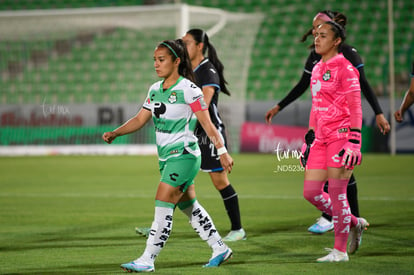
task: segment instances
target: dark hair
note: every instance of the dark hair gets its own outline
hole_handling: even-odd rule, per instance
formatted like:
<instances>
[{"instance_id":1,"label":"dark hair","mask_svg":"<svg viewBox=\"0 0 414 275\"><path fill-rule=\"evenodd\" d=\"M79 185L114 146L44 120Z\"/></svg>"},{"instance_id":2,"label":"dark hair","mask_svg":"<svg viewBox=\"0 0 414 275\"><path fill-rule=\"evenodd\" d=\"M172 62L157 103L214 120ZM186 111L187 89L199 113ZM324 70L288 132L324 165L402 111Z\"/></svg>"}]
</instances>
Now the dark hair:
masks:
<instances>
[{"instance_id":1,"label":"dark hair","mask_svg":"<svg viewBox=\"0 0 414 275\"><path fill-rule=\"evenodd\" d=\"M333 31L335 35L334 36L335 40L337 38L341 38L342 41L341 42L339 45L339 46L344 42L346 38L345 29L338 23L334 21L326 21L328 22L323 23L331 26L331 30Z\"/></svg>"},{"instance_id":2,"label":"dark hair","mask_svg":"<svg viewBox=\"0 0 414 275\"><path fill-rule=\"evenodd\" d=\"M194 82L195 80L194 74L192 68L191 61L188 54L187 49L182 39L178 39L174 40L165 40L158 45L157 48L162 47L166 48L169 52L172 57L173 62L174 61L178 58L180 58L180 63L178 69L178 73L181 75Z\"/></svg>"},{"instance_id":3,"label":"dark hair","mask_svg":"<svg viewBox=\"0 0 414 275\"><path fill-rule=\"evenodd\" d=\"M326 15L330 18L337 23L341 25L344 30L347 23L347 18L345 15L345 14L335 11L325 10L318 12ZM306 41L308 36L312 35L312 32L313 28L310 28L302 37L301 42L305 42ZM309 48L313 48L314 47L314 43L311 43L313 44L309 46Z\"/></svg>"},{"instance_id":4,"label":"dark hair","mask_svg":"<svg viewBox=\"0 0 414 275\"><path fill-rule=\"evenodd\" d=\"M214 47L209 41L209 40L208 36L206 32L200 29L192 29L186 32L189 34L193 37L196 42L196 44L203 43L203 47L202 52L204 56L207 51L208 51L208 58L209 60L213 65L217 71L219 76L220 84L221 91L228 95L230 95L230 91L228 90L226 86L227 82L224 77L223 70L224 72L224 66L217 56L217 53Z\"/></svg>"}]
</instances>

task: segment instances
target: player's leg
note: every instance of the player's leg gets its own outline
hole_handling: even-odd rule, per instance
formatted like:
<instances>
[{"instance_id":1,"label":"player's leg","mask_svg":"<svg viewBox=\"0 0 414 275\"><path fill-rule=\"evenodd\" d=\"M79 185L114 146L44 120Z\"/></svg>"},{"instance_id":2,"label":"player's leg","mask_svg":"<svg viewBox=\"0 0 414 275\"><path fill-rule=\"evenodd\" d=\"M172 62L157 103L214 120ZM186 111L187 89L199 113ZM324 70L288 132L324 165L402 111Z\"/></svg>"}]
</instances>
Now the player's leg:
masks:
<instances>
[{"instance_id":1,"label":"player's leg","mask_svg":"<svg viewBox=\"0 0 414 275\"><path fill-rule=\"evenodd\" d=\"M145 249L142 255L134 261L120 265L122 266L120 267L129 272L151 272L155 270L154 263L161 250L165 245L169 237L172 230L174 207L175 209L175 203L168 201L172 198L171 194L179 194L179 187L173 187L164 182L160 182L157 192L155 207L154 219L152 223L149 236L147 240Z\"/></svg>"},{"instance_id":2,"label":"player's leg","mask_svg":"<svg viewBox=\"0 0 414 275\"><path fill-rule=\"evenodd\" d=\"M347 190L347 196L351 212L354 216L359 217L359 209L357 191L357 184L353 173L348 181ZM334 226L332 221L332 217L322 211L322 215L317 220L317 222L308 228L308 231L315 234L322 234L329 231L333 230ZM328 193L328 180L324 187L324 191Z\"/></svg>"},{"instance_id":3,"label":"player's leg","mask_svg":"<svg viewBox=\"0 0 414 275\"><path fill-rule=\"evenodd\" d=\"M209 174L213 184L222 197L225 208L231 224L231 231L222 239L225 241L237 241L246 239L246 233L242 227L241 220L240 210L239 206L238 195L233 186L229 181L227 174L221 166L220 160L216 149L204 132L198 133L198 142L201 152L202 159L201 166L201 170L205 172L209 172ZM226 135L221 131L220 133L225 145L226 143Z\"/></svg>"},{"instance_id":4,"label":"player's leg","mask_svg":"<svg viewBox=\"0 0 414 275\"><path fill-rule=\"evenodd\" d=\"M323 234L334 229L334 226L332 221L332 217L324 212L322 212L322 215L317 219L315 224L311 225L308 229L308 231L314 234ZM328 193L328 180L324 185L324 192Z\"/></svg>"},{"instance_id":5,"label":"player's leg","mask_svg":"<svg viewBox=\"0 0 414 275\"><path fill-rule=\"evenodd\" d=\"M346 249L347 240L351 226L358 224L356 218L352 216L347 199L346 192L347 184L352 171L346 169L342 166L340 158L338 154L346 141L346 139L340 139L326 144L326 160L328 179L328 192L331 200L332 210L330 216L332 216L334 225L335 239L334 247L327 256L317 259L318 262L337 262L348 261L349 259Z\"/></svg>"},{"instance_id":6,"label":"player's leg","mask_svg":"<svg viewBox=\"0 0 414 275\"><path fill-rule=\"evenodd\" d=\"M347 241L351 227L356 225L357 221L356 217L352 215L350 209L347 197L347 187L350 175L351 175L352 171L348 170L343 167L338 168L332 167L328 167L329 181L329 193L332 201L333 209L332 211L335 228L335 241L334 248L342 252L346 252Z\"/></svg>"},{"instance_id":7,"label":"player's leg","mask_svg":"<svg viewBox=\"0 0 414 275\"><path fill-rule=\"evenodd\" d=\"M348 201L350 206L351 212L354 216L358 217L360 216L359 211L358 197L357 188L357 183L353 173L352 174L348 182L347 189L347 193Z\"/></svg>"},{"instance_id":8,"label":"player's leg","mask_svg":"<svg viewBox=\"0 0 414 275\"><path fill-rule=\"evenodd\" d=\"M328 193L324 192L323 188L325 183L327 179L326 156L326 146L318 141L315 141L311 150L310 150L308 159L305 171L303 194L304 198L320 210L331 216L331 201Z\"/></svg>"},{"instance_id":9,"label":"player's leg","mask_svg":"<svg viewBox=\"0 0 414 275\"><path fill-rule=\"evenodd\" d=\"M215 226L213 221L211 217L201 204L200 204L196 198L195 187L191 184L177 205L180 210L185 214L186 214L192 227L199 235L202 240L206 241L212 250L212 255L208 263L203 267L217 267L222 263L228 260L232 255L232 251L223 241Z\"/></svg>"},{"instance_id":10,"label":"player's leg","mask_svg":"<svg viewBox=\"0 0 414 275\"><path fill-rule=\"evenodd\" d=\"M219 172L210 172L209 174L213 183L215 187L219 192L223 200L226 211L231 223L231 231L222 239L225 241L231 241L246 240L246 234L241 224L240 209L239 210L238 194L230 183L226 172L221 171Z\"/></svg>"},{"instance_id":11,"label":"player's leg","mask_svg":"<svg viewBox=\"0 0 414 275\"><path fill-rule=\"evenodd\" d=\"M351 212L347 198L347 187L350 175L353 171L342 168L333 168L328 168L329 180L329 192L332 202L332 213L335 229L335 240L334 247L328 255L317 260L319 262L331 262L348 261L349 259L347 252L347 243L349 236L350 238L350 246L354 246L353 250L348 250L350 253L354 253L359 246L363 231L368 225L365 219L355 217ZM355 232L351 237L350 236L350 232Z\"/></svg>"},{"instance_id":12,"label":"player's leg","mask_svg":"<svg viewBox=\"0 0 414 275\"><path fill-rule=\"evenodd\" d=\"M164 162L160 162L161 180L159 184L155 198L155 209L154 218L144 252L140 257L130 263L122 264L120 267L129 272L149 272L154 271L154 263L156 258L166 244L171 232L173 223L173 216L175 207L192 182L200 167L200 158L189 155L185 157L172 158Z\"/></svg>"},{"instance_id":13,"label":"player's leg","mask_svg":"<svg viewBox=\"0 0 414 275\"><path fill-rule=\"evenodd\" d=\"M329 192L332 204L332 216L334 224L335 238L334 248L332 250L328 255L317 260L319 262L331 262L348 261L349 259L347 253L347 242L351 229L362 225L359 219L352 214L349 205L347 197L347 186L353 170L346 169L341 163L338 153L341 149L346 139L343 140L339 140L331 143L327 146L327 159L329 187ZM367 223L363 225L366 227Z\"/></svg>"},{"instance_id":14,"label":"player's leg","mask_svg":"<svg viewBox=\"0 0 414 275\"><path fill-rule=\"evenodd\" d=\"M305 178L304 182L303 195L305 199L315 206L319 210L331 215L332 207L330 198L329 194L323 191L323 187L327 176L327 171L323 169L307 169L305 172Z\"/></svg>"}]
</instances>

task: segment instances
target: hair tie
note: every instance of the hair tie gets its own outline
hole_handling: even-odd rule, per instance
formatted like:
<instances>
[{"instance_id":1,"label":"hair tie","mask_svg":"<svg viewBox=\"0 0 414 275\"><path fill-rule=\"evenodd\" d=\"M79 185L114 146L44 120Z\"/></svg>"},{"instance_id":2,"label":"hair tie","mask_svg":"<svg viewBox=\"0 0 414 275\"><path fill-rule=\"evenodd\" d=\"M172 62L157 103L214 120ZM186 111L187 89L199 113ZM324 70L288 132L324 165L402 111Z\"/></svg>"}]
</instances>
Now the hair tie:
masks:
<instances>
[{"instance_id":1,"label":"hair tie","mask_svg":"<svg viewBox=\"0 0 414 275\"><path fill-rule=\"evenodd\" d=\"M344 30L345 31L343 27L343 26L338 23L334 21L330 21L326 23L330 23L328 24L332 25L338 29L342 34L344 34Z\"/></svg>"},{"instance_id":2,"label":"hair tie","mask_svg":"<svg viewBox=\"0 0 414 275\"><path fill-rule=\"evenodd\" d=\"M176 58L179 58L177 54L173 49L171 46L164 42L160 43L165 46L173 53Z\"/></svg>"},{"instance_id":3,"label":"hair tie","mask_svg":"<svg viewBox=\"0 0 414 275\"><path fill-rule=\"evenodd\" d=\"M334 21L330 21L325 23L326 24L328 24L336 28L337 29L342 40L345 40L345 30L342 25L341 25L338 23Z\"/></svg>"}]
</instances>

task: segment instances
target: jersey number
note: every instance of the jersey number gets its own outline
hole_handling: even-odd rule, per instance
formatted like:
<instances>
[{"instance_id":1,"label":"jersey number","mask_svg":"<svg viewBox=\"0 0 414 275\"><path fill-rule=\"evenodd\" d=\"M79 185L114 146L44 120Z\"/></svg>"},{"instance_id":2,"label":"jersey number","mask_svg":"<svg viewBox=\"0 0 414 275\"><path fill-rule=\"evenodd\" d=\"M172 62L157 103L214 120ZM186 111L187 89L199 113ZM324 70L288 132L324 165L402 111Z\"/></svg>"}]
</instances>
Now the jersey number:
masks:
<instances>
[{"instance_id":1,"label":"jersey number","mask_svg":"<svg viewBox=\"0 0 414 275\"><path fill-rule=\"evenodd\" d=\"M211 152L211 157L217 159L215 160L219 160L220 158L216 153L217 150L216 149L213 143L210 143L209 145Z\"/></svg>"}]
</instances>

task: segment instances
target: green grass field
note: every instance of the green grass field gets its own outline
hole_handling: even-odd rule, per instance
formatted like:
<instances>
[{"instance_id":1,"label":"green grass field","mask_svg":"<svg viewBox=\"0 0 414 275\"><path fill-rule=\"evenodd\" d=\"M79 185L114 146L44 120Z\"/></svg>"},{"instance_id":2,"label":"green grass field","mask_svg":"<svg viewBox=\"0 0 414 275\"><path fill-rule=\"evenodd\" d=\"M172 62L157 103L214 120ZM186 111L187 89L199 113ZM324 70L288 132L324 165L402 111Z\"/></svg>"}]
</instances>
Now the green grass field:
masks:
<instances>
[{"instance_id":1,"label":"green grass field","mask_svg":"<svg viewBox=\"0 0 414 275\"><path fill-rule=\"evenodd\" d=\"M184 215L177 210L175 214L173 232L167 244L156 261L156 273L163 274L293 274L299 273L316 274L414 274L414 155L404 155L392 157L387 155L365 155L362 166L356 169L355 174L358 184L360 213L372 224L364 234L362 248L346 263L318 264L314 260L327 254L324 248L333 246L333 233L314 235L308 233L307 229L319 215L318 211L302 198L303 173L299 171L275 171L297 164L295 160L278 161L275 155L240 154L234 155L235 167L229 178L239 194L243 225L248 235L248 240L229 244L234 252L233 258L218 268L208 269L200 268L211 256L210 248L193 231ZM148 226L152 222L155 192L159 178L156 156L49 156L45 157L0 157L0 274L122 274L119 264L135 259L140 255L145 245L145 239L136 235L134 230L135 226ZM230 228L221 198L211 183L207 174L201 172L196 179L196 188L199 200L209 212L223 236Z\"/></svg>"}]
</instances>

